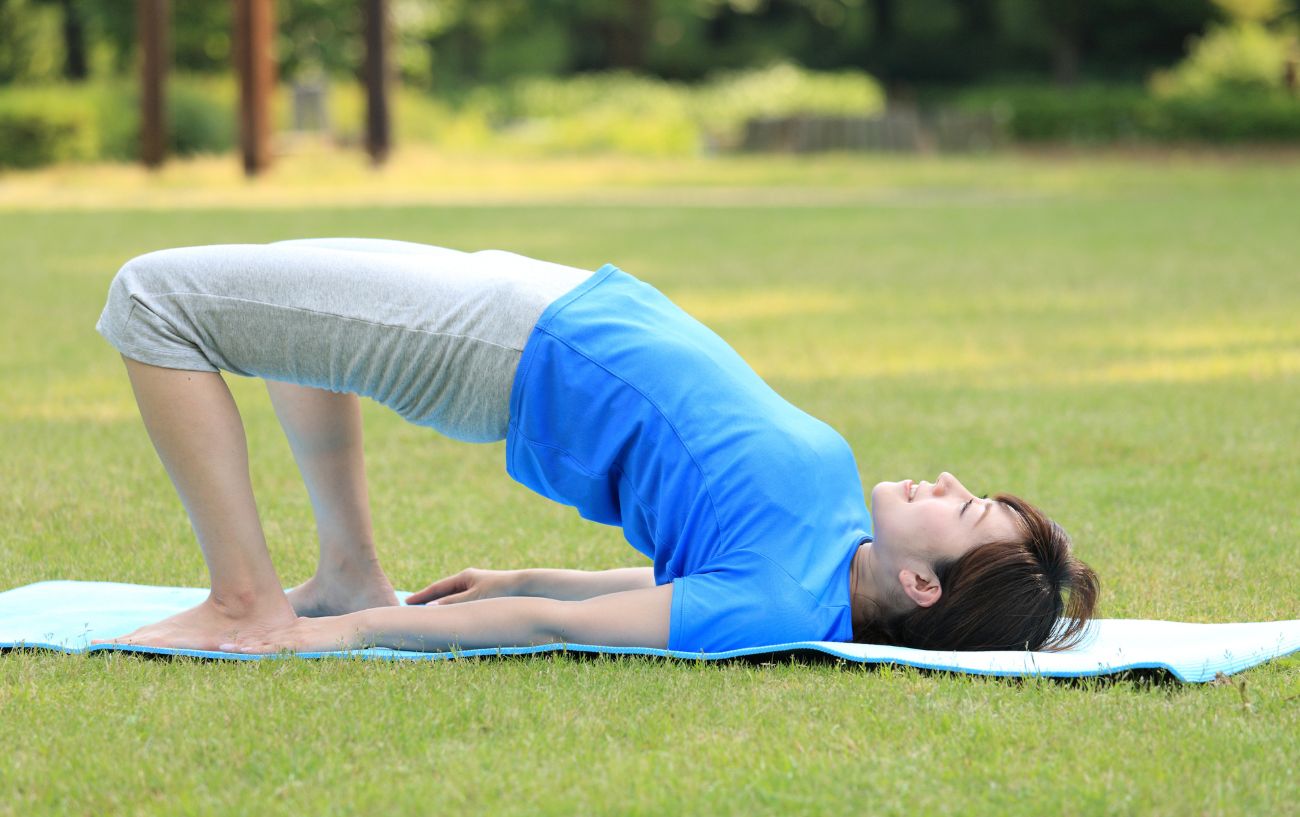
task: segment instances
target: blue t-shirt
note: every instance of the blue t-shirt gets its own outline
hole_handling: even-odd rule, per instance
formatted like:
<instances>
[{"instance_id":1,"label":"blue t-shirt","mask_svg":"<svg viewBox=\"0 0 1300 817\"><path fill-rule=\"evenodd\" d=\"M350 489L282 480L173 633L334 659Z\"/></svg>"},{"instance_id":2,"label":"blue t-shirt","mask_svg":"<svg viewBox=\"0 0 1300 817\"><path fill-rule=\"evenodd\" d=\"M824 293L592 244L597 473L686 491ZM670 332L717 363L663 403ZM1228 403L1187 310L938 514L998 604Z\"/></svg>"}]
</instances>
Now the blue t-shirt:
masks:
<instances>
[{"instance_id":1,"label":"blue t-shirt","mask_svg":"<svg viewBox=\"0 0 1300 817\"><path fill-rule=\"evenodd\" d=\"M859 544L871 537L871 521L851 448L833 428L791 405L766 384L725 341L648 284L608 264L545 309L525 345L512 387L505 467L512 478L550 499L575 507L583 518L621 527L629 544L652 560L656 584L674 582L668 645L672 650L711 652L808 640L851 641L849 566Z\"/></svg>"}]
</instances>

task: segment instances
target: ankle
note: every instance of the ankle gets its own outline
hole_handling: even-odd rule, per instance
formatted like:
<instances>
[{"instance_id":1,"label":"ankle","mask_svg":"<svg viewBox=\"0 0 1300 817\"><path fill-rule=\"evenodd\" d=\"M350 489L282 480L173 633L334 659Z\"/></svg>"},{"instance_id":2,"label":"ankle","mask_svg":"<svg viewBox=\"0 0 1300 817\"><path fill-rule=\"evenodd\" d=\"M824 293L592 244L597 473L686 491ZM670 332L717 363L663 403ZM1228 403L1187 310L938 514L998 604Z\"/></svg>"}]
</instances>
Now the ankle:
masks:
<instances>
[{"instance_id":1,"label":"ankle","mask_svg":"<svg viewBox=\"0 0 1300 817\"><path fill-rule=\"evenodd\" d=\"M328 559L322 558L315 573L316 580L334 583L343 582L352 583L359 580L371 580L375 578L386 578L376 556L351 556L349 557Z\"/></svg>"},{"instance_id":2,"label":"ankle","mask_svg":"<svg viewBox=\"0 0 1300 817\"><path fill-rule=\"evenodd\" d=\"M268 613L274 613L286 603L283 591L277 588L277 592L263 592L251 589L219 590L213 588L207 600L208 605L221 616L232 619L251 619L261 617Z\"/></svg>"}]
</instances>

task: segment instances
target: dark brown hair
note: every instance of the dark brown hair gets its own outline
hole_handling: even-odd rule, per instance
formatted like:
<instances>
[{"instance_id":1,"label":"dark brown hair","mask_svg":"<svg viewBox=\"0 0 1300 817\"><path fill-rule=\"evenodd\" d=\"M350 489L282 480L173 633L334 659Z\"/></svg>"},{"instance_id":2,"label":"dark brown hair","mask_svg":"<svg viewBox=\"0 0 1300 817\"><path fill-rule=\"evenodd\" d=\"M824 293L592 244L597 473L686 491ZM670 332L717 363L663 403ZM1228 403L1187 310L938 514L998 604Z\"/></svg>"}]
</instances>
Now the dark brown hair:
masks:
<instances>
[{"instance_id":1,"label":"dark brown hair","mask_svg":"<svg viewBox=\"0 0 1300 817\"><path fill-rule=\"evenodd\" d=\"M993 498L1013 511L1022 536L974 547L959 558L937 561L932 567L942 591L939 601L928 607L919 607L887 619L877 616L869 625L855 629L854 642L946 650L1028 650L1061 651L1077 645L1094 611L1101 586L1094 570L1071 554L1069 536L1061 527L1028 502L1012 494L998 494ZM1071 620L1053 636L1053 629L1063 615ZM1068 589L1068 603L1061 596Z\"/></svg>"}]
</instances>

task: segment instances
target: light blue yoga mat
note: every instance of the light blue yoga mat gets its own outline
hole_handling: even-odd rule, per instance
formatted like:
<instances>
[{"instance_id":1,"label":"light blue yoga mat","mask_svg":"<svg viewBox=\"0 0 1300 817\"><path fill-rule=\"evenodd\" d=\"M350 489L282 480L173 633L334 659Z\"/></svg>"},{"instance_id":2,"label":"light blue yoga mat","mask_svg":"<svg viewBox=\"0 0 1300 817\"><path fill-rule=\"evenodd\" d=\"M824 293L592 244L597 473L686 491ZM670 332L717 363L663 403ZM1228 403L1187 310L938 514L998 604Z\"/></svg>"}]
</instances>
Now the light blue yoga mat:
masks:
<instances>
[{"instance_id":1,"label":"light blue yoga mat","mask_svg":"<svg viewBox=\"0 0 1300 817\"><path fill-rule=\"evenodd\" d=\"M1105 675L1132 670L1164 669L1183 682L1209 682L1219 672L1229 675L1300 649L1300 620L1241 623L1198 623L1129 619L1098 619L1090 623L1083 644L1063 653L1015 651L955 652L836 642L795 642L714 653L687 653L662 649L568 644L462 650L426 653L374 648L344 652L300 653L300 657L350 656L394 660L435 660L462 657L535 654L560 651L640 655L711 660L793 653L819 653L861 663L889 663L983 675L1074 677ZM90 645L91 639L115 637L195 605L208 595L205 589L149 586L102 582L52 581L36 583L0 593L0 648L38 648L73 653L115 650L238 660L257 660L282 657L109 645Z\"/></svg>"}]
</instances>

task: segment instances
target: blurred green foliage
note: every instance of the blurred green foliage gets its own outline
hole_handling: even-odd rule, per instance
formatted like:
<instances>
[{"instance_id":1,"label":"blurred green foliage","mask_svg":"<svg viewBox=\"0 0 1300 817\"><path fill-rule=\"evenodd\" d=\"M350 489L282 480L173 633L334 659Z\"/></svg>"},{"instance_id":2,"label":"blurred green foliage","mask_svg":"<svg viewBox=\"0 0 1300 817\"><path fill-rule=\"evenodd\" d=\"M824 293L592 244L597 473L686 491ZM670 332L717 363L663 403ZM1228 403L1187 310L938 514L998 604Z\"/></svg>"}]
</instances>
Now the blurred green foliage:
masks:
<instances>
[{"instance_id":1,"label":"blurred green foliage","mask_svg":"<svg viewBox=\"0 0 1300 817\"><path fill-rule=\"evenodd\" d=\"M814 75L789 64L777 64L763 70L722 72L697 92L696 116L702 127L708 129L716 141L724 147L734 146L747 119L760 116L780 116L793 114L870 115L885 110L885 92L876 80L860 72L842 71Z\"/></svg>"},{"instance_id":2,"label":"blurred green foliage","mask_svg":"<svg viewBox=\"0 0 1300 817\"><path fill-rule=\"evenodd\" d=\"M746 119L757 116L815 114L873 115L884 109L885 94L877 82L862 72L812 72L788 63L777 63L764 68L722 72L699 84L678 83L619 72L581 75L567 79L528 77L500 87L479 87L468 97L464 111L485 111L490 121L522 143L565 150L605 149L638 154L681 154L736 146Z\"/></svg>"},{"instance_id":3,"label":"blurred green foliage","mask_svg":"<svg viewBox=\"0 0 1300 817\"><path fill-rule=\"evenodd\" d=\"M1153 71L1147 87L1085 84L1063 89L1038 83L979 87L956 94L957 103L964 108L1002 110L1014 138L1027 141L1109 142L1130 140L1235 142L1300 140L1300 97L1295 86L1300 65L1300 42L1288 0L1216 0L1229 22L1211 24L1204 37L1190 39L1187 56L1171 69Z\"/></svg>"},{"instance_id":4,"label":"blurred green foliage","mask_svg":"<svg viewBox=\"0 0 1300 817\"><path fill-rule=\"evenodd\" d=\"M65 160L85 157L84 146L89 130L82 118L69 110L49 110L38 113L28 111L0 109L0 167L33 167Z\"/></svg>"},{"instance_id":5,"label":"blurred green foliage","mask_svg":"<svg viewBox=\"0 0 1300 817\"><path fill-rule=\"evenodd\" d=\"M812 114L873 114L883 109L884 95L878 84L861 72L816 73L785 63L766 68L722 73L704 83L692 85L616 72L583 75L568 79L524 78L497 86L482 86L452 103L409 88L399 88L394 100L398 141L467 150L490 149L551 154L607 152L637 155L692 155L738 143L745 120L755 115ZM139 122L137 88L128 79L0 88L0 166L27 167L67 160L135 159ZM236 87L232 76L174 75L168 85L167 112L169 150L178 155L226 151L234 145ZM360 142L364 108L363 90L355 83L332 83L327 104L334 139L347 145ZM290 127L290 89L281 85L275 107L280 131Z\"/></svg>"},{"instance_id":6,"label":"blurred green foliage","mask_svg":"<svg viewBox=\"0 0 1300 817\"><path fill-rule=\"evenodd\" d=\"M61 161L93 159L112 156L110 151L111 137L107 138L101 117L105 89L87 86L32 86L6 89L0 94L0 167L32 167Z\"/></svg>"},{"instance_id":7,"label":"blurred green foliage","mask_svg":"<svg viewBox=\"0 0 1300 817\"><path fill-rule=\"evenodd\" d=\"M127 79L117 79L83 83L58 83L0 88L0 167L31 167L63 161L134 160L138 155L139 110L138 87ZM168 151L174 155L225 152L234 146L235 98L233 82L220 78L178 75L167 86Z\"/></svg>"},{"instance_id":8,"label":"blurred green foliage","mask_svg":"<svg viewBox=\"0 0 1300 817\"><path fill-rule=\"evenodd\" d=\"M966 83L1020 77L1139 81L1150 71L1174 63L1183 53L1186 39L1231 16L1208 0L1092 0L1088 4L1055 0L559 0L390 0L396 56L404 81L428 89L447 90L541 74L559 75L620 70L692 82L719 70L747 68L785 59L819 70L860 69L893 85ZM122 0L0 0L0 82L44 82L130 73L134 64L135 3ZM277 0L276 56L284 79L306 74L356 75L362 59L360 5L352 0ZM170 30L174 66L189 73L221 73L230 69L230 2L173 2Z\"/></svg>"},{"instance_id":9,"label":"blurred green foliage","mask_svg":"<svg viewBox=\"0 0 1300 817\"><path fill-rule=\"evenodd\" d=\"M1191 46L1189 56L1172 70L1157 72L1152 78L1152 89L1158 96L1203 98L1218 95L1233 95L1241 93L1276 93L1288 91L1284 86L1288 61L1300 61L1300 48L1294 31L1270 28L1259 22L1245 21L1229 25L1212 27L1203 38L1196 40Z\"/></svg>"},{"instance_id":10,"label":"blurred green foliage","mask_svg":"<svg viewBox=\"0 0 1300 817\"><path fill-rule=\"evenodd\" d=\"M1154 96L1139 86L1082 85L1068 90L1039 85L982 86L951 96L952 103L966 110L995 110L1001 112L1013 139L1025 142L1064 142L1078 144L1107 144L1117 142L1150 142L1171 143L1203 141L1217 143L1270 142L1300 142L1300 100L1284 94L1245 95L1224 91L1202 95Z\"/></svg>"},{"instance_id":11,"label":"blurred green foliage","mask_svg":"<svg viewBox=\"0 0 1300 817\"><path fill-rule=\"evenodd\" d=\"M572 0L390 0L395 62L401 78L394 101L396 138L457 149L681 155L733 148L750 116L867 115L883 110L886 87L895 101L997 111L1016 140L1103 143L1117 140L1210 141L1295 140L1300 131L1296 78L1300 57L1293 0L1095 0L1087 5L1057 0ZM30 166L66 160L135 158L138 129L134 3L84 0L0 0L0 166ZM228 150L235 142L229 3L172 3L169 29L174 73L168 92L169 135L174 155ZM277 56L280 80L311 79L328 84L332 137L345 144L359 143L364 101L356 82L362 55L360 5L350 0L277 0ZM287 128L290 102L285 86L276 110Z\"/></svg>"}]
</instances>

